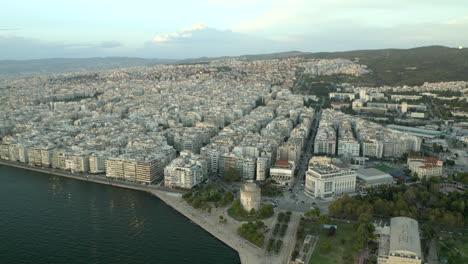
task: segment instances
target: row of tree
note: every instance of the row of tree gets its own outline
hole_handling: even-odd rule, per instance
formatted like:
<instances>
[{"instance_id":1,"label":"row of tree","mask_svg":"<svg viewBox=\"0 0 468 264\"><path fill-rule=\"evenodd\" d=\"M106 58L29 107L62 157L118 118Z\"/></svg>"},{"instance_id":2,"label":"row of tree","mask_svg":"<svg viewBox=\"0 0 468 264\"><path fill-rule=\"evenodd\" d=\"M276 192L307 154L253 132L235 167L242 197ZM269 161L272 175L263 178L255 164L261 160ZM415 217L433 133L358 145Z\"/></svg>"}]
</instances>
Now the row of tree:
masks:
<instances>
[{"instance_id":1,"label":"row of tree","mask_svg":"<svg viewBox=\"0 0 468 264\"><path fill-rule=\"evenodd\" d=\"M434 183L426 182L419 186L408 186L404 185L398 186L380 186L376 188L369 189L367 195L363 197L359 196L351 197L347 195L333 202L329 206L329 212L331 216L339 218L347 218L357 220L361 214L365 214L385 217L406 216L421 221L428 221L432 223L452 228L459 228L465 226L465 220L463 215L467 215L467 211L466 202L468 199L467 193L452 192L447 194L439 191L439 183Z\"/></svg>"}]
</instances>

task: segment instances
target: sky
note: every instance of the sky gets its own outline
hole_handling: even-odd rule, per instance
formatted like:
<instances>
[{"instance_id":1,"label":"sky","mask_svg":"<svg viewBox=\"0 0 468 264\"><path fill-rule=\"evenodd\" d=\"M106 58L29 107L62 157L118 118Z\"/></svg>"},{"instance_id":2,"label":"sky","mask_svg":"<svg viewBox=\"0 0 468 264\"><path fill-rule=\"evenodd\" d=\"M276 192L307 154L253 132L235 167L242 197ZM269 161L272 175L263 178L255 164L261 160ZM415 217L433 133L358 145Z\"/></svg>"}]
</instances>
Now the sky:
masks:
<instances>
[{"instance_id":1,"label":"sky","mask_svg":"<svg viewBox=\"0 0 468 264\"><path fill-rule=\"evenodd\" d=\"M0 60L11 59L72 58L118 56L169 59L227 56L280 52L296 50L306 52L339 51L363 49L402 48L435 45L442 45L451 47L468 46L468 0L232 0L43 0L2 1L0 12Z\"/></svg>"}]
</instances>

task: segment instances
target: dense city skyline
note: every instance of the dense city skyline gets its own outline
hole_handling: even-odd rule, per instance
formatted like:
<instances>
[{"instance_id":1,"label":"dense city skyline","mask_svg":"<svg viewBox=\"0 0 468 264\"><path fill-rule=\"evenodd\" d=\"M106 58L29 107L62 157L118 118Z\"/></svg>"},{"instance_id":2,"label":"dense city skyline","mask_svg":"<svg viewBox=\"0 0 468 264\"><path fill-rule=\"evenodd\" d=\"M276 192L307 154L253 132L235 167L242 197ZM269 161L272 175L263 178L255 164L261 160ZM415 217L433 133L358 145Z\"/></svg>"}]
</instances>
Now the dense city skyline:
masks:
<instances>
[{"instance_id":1,"label":"dense city skyline","mask_svg":"<svg viewBox=\"0 0 468 264\"><path fill-rule=\"evenodd\" d=\"M439 1L413 1L409 3L402 1L330 1L263 1L174 1L166 2L139 0L126 3L102 1L69 1L65 3L50 0L38 2L27 0L3 3L0 19L0 59L33 59L59 57L87 57L120 56L180 59L207 56L211 57L266 53L295 50L311 52L326 51L338 51L359 49L404 48L432 45L459 46L468 45L468 36L461 34L468 26L468 5L461 0Z\"/></svg>"}]
</instances>

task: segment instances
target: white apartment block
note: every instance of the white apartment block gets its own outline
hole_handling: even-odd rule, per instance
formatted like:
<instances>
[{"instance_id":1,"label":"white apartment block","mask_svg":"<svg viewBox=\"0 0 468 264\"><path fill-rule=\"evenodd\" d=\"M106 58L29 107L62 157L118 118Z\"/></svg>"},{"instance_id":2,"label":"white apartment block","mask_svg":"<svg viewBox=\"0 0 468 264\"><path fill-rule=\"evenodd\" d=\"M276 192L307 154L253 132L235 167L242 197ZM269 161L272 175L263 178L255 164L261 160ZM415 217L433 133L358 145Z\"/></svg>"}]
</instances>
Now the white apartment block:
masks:
<instances>
[{"instance_id":1,"label":"white apartment block","mask_svg":"<svg viewBox=\"0 0 468 264\"><path fill-rule=\"evenodd\" d=\"M160 165L161 161L153 158L147 157L138 157L132 158L120 157L114 158L108 158L106 161L106 177L119 179L134 182L149 184L156 182L160 177L158 174L158 168Z\"/></svg>"},{"instance_id":2,"label":"white apartment block","mask_svg":"<svg viewBox=\"0 0 468 264\"><path fill-rule=\"evenodd\" d=\"M314 142L314 153L316 154L320 154L335 155L336 153L336 132L332 125L326 121L322 120L319 125L316 136Z\"/></svg>"},{"instance_id":3,"label":"white apartment block","mask_svg":"<svg viewBox=\"0 0 468 264\"><path fill-rule=\"evenodd\" d=\"M192 153L188 152L182 152L180 157L173 160L164 170L164 183L166 187L174 188L177 187L187 189L191 189L198 185L202 182L207 179L207 162L200 155L196 155Z\"/></svg>"},{"instance_id":4,"label":"white apartment block","mask_svg":"<svg viewBox=\"0 0 468 264\"><path fill-rule=\"evenodd\" d=\"M361 142L362 147L363 153L362 153L364 157L369 157L382 158L383 154L383 147L384 147L382 142L374 139L369 139L371 140L365 140Z\"/></svg>"},{"instance_id":5,"label":"white apartment block","mask_svg":"<svg viewBox=\"0 0 468 264\"><path fill-rule=\"evenodd\" d=\"M359 156L360 152L360 144L355 140L349 139L347 140L339 140L338 143L338 148L337 155L342 156L342 155L347 156L354 157Z\"/></svg>"},{"instance_id":6,"label":"white apartment block","mask_svg":"<svg viewBox=\"0 0 468 264\"><path fill-rule=\"evenodd\" d=\"M266 157L260 157L258 158L257 159L256 178L257 181L265 181L268 173L270 160Z\"/></svg>"},{"instance_id":7,"label":"white apartment block","mask_svg":"<svg viewBox=\"0 0 468 264\"><path fill-rule=\"evenodd\" d=\"M91 154L88 159L89 159L89 172L95 174L101 173L105 173L106 171L106 161L107 157L96 154Z\"/></svg>"}]
</instances>

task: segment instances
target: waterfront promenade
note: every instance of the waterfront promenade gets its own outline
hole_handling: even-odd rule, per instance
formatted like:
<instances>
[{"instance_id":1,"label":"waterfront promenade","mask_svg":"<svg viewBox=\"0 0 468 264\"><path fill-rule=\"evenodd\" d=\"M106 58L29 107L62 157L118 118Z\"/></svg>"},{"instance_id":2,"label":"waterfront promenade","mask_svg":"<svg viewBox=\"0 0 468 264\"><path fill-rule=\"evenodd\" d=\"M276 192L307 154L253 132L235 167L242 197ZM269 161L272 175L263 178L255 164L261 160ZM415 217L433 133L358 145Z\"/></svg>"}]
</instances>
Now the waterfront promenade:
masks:
<instances>
[{"instance_id":1,"label":"waterfront promenade","mask_svg":"<svg viewBox=\"0 0 468 264\"><path fill-rule=\"evenodd\" d=\"M122 181L107 178L101 175L79 174L49 168L33 167L22 163L0 160L0 164L34 171L49 174L87 181L114 186L124 188L143 191L153 194L174 209L227 245L238 252L242 264L265 264L269 263L276 264L285 263L285 256L266 256L264 250L248 242L237 234L237 229L241 223L229 218L228 223L224 224L219 223L219 215L223 215L227 217L226 208L215 208L211 213L194 209L183 200L180 192L169 190L163 187L156 185L145 185Z\"/></svg>"}]
</instances>

